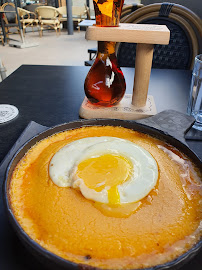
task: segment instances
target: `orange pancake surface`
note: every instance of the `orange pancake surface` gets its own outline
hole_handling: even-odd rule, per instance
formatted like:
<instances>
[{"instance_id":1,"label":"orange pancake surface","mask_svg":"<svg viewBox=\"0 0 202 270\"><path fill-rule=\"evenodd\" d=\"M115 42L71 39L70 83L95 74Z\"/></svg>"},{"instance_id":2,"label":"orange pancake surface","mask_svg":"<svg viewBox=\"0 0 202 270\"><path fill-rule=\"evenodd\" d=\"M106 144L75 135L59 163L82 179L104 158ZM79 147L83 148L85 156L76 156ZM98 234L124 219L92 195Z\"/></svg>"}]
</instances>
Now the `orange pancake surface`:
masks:
<instances>
[{"instance_id":1,"label":"orange pancake surface","mask_svg":"<svg viewBox=\"0 0 202 270\"><path fill-rule=\"evenodd\" d=\"M106 269L127 269L148 267L169 261L184 253L200 239L200 223L201 219L200 204L201 176L188 159L174 148L156 139L125 128L105 126L107 127L85 127L56 134L41 141L32 148L16 166L11 180L9 193L11 205L16 218L27 234L44 248L68 260ZM142 200L137 210L127 217L105 215L93 202L84 198L80 192L72 188L56 186L49 177L49 163L54 154L61 148L72 141L87 137L95 136L111 136L129 140L146 149L156 160L159 170L159 177L156 187Z\"/></svg>"}]
</instances>

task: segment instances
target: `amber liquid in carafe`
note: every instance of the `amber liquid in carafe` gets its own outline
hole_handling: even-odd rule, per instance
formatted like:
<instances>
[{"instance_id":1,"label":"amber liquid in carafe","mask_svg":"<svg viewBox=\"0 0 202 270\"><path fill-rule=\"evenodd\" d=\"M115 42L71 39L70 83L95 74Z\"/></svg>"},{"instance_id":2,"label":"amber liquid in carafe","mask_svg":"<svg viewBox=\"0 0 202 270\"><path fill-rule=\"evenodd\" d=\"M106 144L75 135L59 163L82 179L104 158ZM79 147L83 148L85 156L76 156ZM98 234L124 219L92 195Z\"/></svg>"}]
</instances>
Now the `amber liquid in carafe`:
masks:
<instances>
[{"instance_id":1,"label":"amber liquid in carafe","mask_svg":"<svg viewBox=\"0 0 202 270\"><path fill-rule=\"evenodd\" d=\"M124 77L122 72L118 65L117 59L115 55L115 42L98 42L98 51L96 59L87 76L85 82L84 87L85 93L88 99L91 103L103 106L110 106L114 105L119 102L122 98L125 92L126 86Z\"/></svg>"},{"instance_id":2,"label":"amber liquid in carafe","mask_svg":"<svg viewBox=\"0 0 202 270\"><path fill-rule=\"evenodd\" d=\"M89 72L86 78L84 86L85 93L89 101L94 104L104 106L110 106L114 105L119 102L122 98L125 92L126 86L124 77L122 72L118 65L115 53L115 42L105 41L98 41L98 51L97 56L94 63ZM93 0L94 7L95 11L96 22L96 26L101 27L107 27L111 26L116 27L119 25L119 21L122 8L123 4L123 0Z\"/></svg>"},{"instance_id":3,"label":"amber liquid in carafe","mask_svg":"<svg viewBox=\"0 0 202 270\"><path fill-rule=\"evenodd\" d=\"M105 41L98 41L98 51L96 59L87 76L85 82L84 87L85 93L89 101L94 104L104 106L111 106L117 104L122 98L125 92L126 86L124 77L122 72L118 65L115 53L115 42ZM117 27L119 24L120 15L122 8L123 4L123 0L93 0L95 12L96 20L96 26L101 27Z\"/></svg>"}]
</instances>

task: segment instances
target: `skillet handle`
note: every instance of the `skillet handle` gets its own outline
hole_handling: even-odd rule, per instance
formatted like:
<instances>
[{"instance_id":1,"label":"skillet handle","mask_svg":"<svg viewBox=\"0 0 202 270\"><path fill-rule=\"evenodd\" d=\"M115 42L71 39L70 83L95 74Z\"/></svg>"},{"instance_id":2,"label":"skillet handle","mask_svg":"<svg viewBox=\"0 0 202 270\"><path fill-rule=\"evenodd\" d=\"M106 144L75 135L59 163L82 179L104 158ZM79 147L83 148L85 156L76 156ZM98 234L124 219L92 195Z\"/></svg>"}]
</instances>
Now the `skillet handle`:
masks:
<instances>
[{"instance_id":1,"label":"skillet handle","mask_svg":"<svg viewBox=\"0 0 202 270\"><path fill-rule=\"evenodd\" d=\"M145 119L137 120L136 121L136 122L150 126L163 131L168 134L172 136L183 143L183 144L187 145L187 144L184 137L185 134L190 128L193 124L195 120L194 117L186 115L177 111L173 110L166 110L161 112L154 116Z\"/></svg>"}]
</instances>

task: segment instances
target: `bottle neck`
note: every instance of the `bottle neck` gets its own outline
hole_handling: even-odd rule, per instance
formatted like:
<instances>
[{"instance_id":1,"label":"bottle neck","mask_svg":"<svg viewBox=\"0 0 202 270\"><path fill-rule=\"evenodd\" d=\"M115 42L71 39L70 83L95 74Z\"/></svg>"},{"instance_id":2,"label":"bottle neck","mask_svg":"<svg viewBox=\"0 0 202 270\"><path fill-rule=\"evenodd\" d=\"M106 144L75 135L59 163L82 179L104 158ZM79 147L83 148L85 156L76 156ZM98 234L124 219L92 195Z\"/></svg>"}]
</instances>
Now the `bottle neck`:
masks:
<instances>
[{"instance_id":1,"label":"bottle neck","mask_svg":"<svg viewBox=\"0 0 202 270\"><path fill-rule=\"evenodd\" d=\"M99 54L99 53L104 54L111 55L109 54L114 54L115 52L115 45L116 43L114 42L98 41L98 56Z\"/></svg>"}]
</instances>

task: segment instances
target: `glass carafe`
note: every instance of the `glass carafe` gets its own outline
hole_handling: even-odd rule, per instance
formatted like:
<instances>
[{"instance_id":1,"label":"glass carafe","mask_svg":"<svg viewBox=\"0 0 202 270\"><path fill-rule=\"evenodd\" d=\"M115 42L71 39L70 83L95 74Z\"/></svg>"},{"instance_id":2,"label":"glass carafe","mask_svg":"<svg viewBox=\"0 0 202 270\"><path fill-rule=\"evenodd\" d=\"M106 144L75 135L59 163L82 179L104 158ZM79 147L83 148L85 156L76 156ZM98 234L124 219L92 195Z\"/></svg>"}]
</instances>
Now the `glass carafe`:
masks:
<instances>
[{"instance_id":1,"label":"glass carafe","mask_svg":"<svg viewBox=\"0 0 202 270\"><path fill-rule=\"evenodd\" d=\"M125 92L126 86L124 77L122 72L118 65L115 53L115 42L105 41L98 41L98 50L96 59L87 76L84 85L85 93L89 101L94 104L104 106L111 106L117 104L122 98ZM122 8L123 4L123 0L93 0L94 5L96 20L96 27L117 27L119 23L120 15Z\"/></svg>"}]
</instances>

